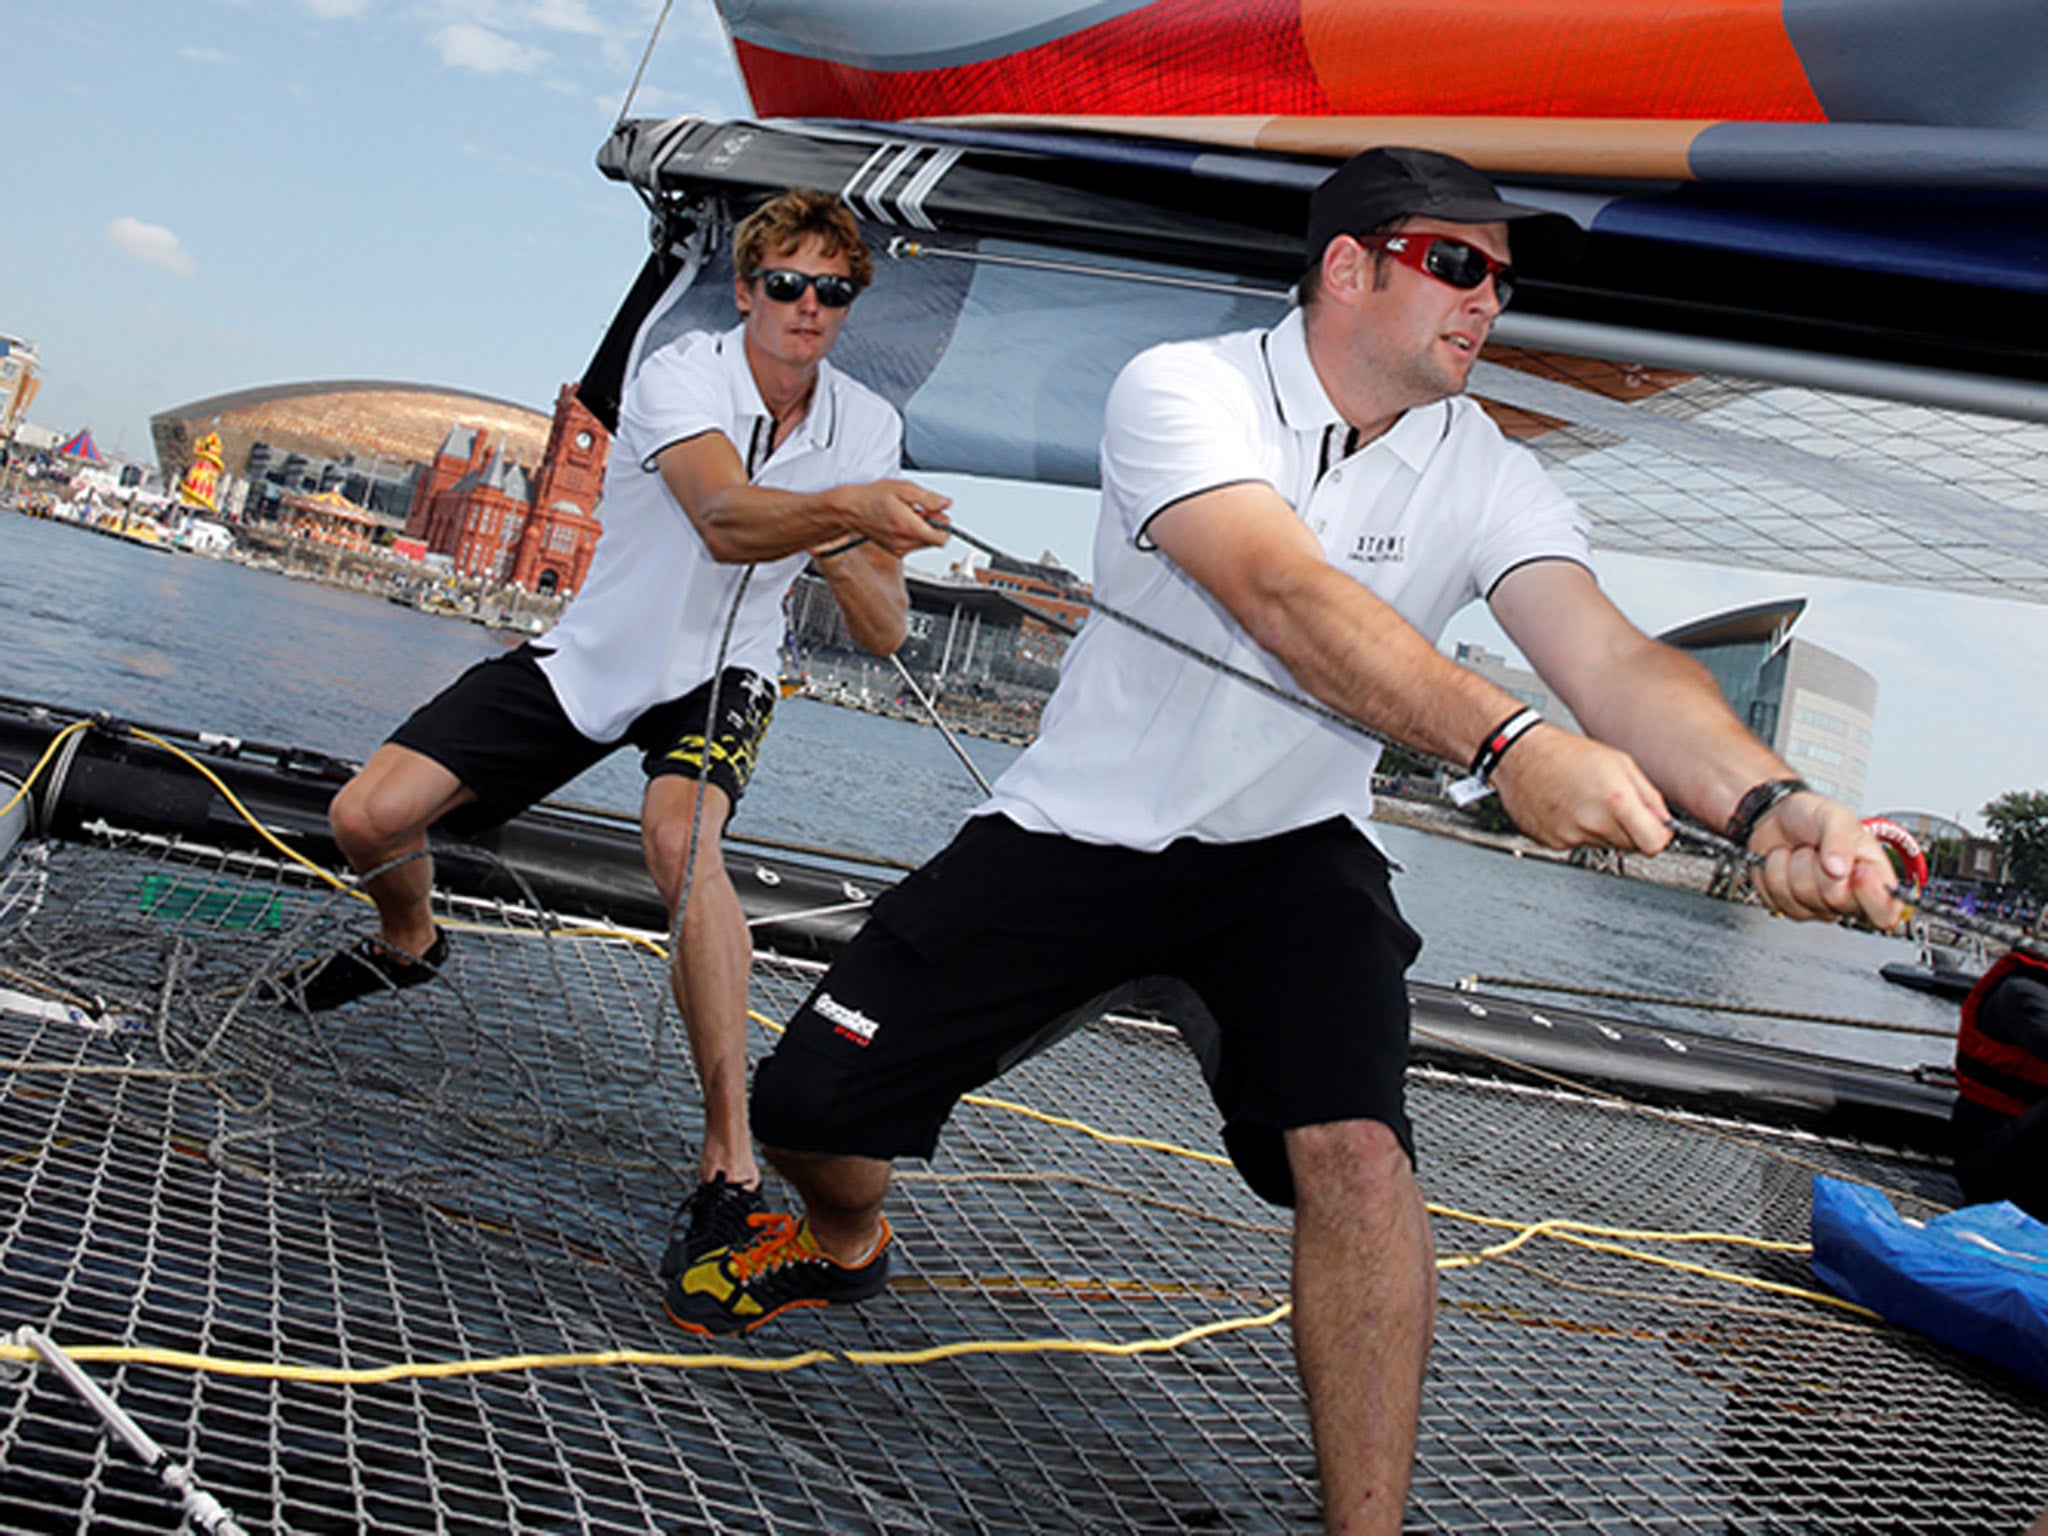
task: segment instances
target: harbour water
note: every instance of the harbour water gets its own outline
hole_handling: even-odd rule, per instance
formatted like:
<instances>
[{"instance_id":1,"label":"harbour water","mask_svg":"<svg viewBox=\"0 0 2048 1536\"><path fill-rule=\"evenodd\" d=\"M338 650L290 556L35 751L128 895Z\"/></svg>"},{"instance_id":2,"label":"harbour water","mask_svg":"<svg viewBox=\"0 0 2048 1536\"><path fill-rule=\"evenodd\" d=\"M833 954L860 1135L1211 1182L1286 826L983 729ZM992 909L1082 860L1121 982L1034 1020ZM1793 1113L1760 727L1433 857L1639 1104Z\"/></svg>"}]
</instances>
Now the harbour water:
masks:
<instances>
[{"instance_id":1,"label":"harbour water","mask_svg":"<svg viewBox=\"0 0 2048 1536\"><path fill-rule=\"evenodd\" d=\"M0 514L0 606L9 634L0 693L146 722L205 729L360 759L407 713L469 664L516 641L463 621L426 615L368 597L201 557L156 553L47 522ZM1446 984L1473 973L1952 1030L1954 1007L1882 982L1878 965L1912 955L1899 941L1832 926L1796 923L1647 882L1613 878L1386 825L1382 841L1405 868L1396 891L1426 943L1414 974ZM782 704L736 831L913 860L941 847L980 793L937 731L798 698ZM1590 999L1577 1005L1886 1063L1947 1063L1950 1048L1937 1039L1636 1002ZM641 780L633 755L622 752L563 792L567 798L627 811L637 806ZM1016 755L1013 747L970 738L962 745L990 779Z\"/></svg>"}]
</instances>

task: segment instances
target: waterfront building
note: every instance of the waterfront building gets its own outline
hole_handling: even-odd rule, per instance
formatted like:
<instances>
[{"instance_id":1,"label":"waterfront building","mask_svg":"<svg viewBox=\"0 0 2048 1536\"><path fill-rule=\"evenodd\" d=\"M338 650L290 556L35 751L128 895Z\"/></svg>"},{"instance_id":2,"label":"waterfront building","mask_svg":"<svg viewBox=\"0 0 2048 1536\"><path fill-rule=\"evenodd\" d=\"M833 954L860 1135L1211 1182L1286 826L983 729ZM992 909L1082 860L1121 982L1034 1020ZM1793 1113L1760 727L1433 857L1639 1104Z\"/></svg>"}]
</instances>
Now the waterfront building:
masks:
<instances>
[{"instance_id":1,"label":"waterfront building","mask_svg":"<svg viewBox=\"0 0 2048 1536\"><path fill-rule=\"evenodd\" d=\"M411 508L415 483L456 421L492 433L516 460L537 464L547 443L549 417L515 403L460 390L385 381L341 380L263 386L205 398L159 412L151 418L152 437L164 483L175 485L188 467L194 445L211 432L218 435L229 493L240 495L245 520L269 520L279 516L285 495L337 491L374 514L387 534L402 526ZM236 482L246 482L247 491L233 492Z\"/></svg>"},{"instance_id":2,"label":"waterfront building","mask_svg":"<svg viewBox=\"0 0 2048 1536\"><path fill-rule=\"evenodd\" d=\"M1038 562L1029 562L1003 555L992 555L986 565L973 567L967 574L976 582L1011 593L1029 609L1051 618L1054 624L1032 626L1040 632L1050 629L1077 630L1088 614L1091 589L1078 575L1062 566L1048 551Z\"/></svg>"},{"instance_id":3,"label":"waterfront building","mask_svg":"<svg viewBox=\"0 0 2048 1536\"><path fill-rule=\"evenodd\" d=\"M1694 621L1665 632L1659 639L1691 654L1708 668L1738 717L1812 786L1854 808L1861 807L1867 781L1878 688L1873 675L1835 652L1791 635L1792 628L1807 606L1804 597L1763 602Z\"/></svg>"},{"instance_id":4,"label":"waterfront building","mask_svg":"<svg viewBox=\"0 0 2048 1536\"><path fill-rule=\"evenodd\" d=\"M597 511L607 445L605 431L564 385L552 417L510 402L459 390L380 381L320 381L249 389L190 402L152 416L152 435L164 476L176 485L201 441L218 438L222 464L222 513L248 523L278 522L304 512L308 499L333 494L370 516L375 543L439 556L434 563L462 577L547 595L571 595L586 578L599 530Z\"/></svg>"},{"instance_id":5,"label":"waterfront building","mask_svg":"<svg viewBox=\"0 0 2048 1536\"><path fill-rule=\"evenodd\" d=\"M448 556L457 577L514 585L540 595L569 595L579 590L589 570L600 529L597 512L608 452L609 434L577 398L573 386L563 385L559 393L549 436L536 470L529 474L501 441L494 444L488 432L460 424L450 431L416 486L403 533L433 553Z\"/></svg>"}]
</instances>

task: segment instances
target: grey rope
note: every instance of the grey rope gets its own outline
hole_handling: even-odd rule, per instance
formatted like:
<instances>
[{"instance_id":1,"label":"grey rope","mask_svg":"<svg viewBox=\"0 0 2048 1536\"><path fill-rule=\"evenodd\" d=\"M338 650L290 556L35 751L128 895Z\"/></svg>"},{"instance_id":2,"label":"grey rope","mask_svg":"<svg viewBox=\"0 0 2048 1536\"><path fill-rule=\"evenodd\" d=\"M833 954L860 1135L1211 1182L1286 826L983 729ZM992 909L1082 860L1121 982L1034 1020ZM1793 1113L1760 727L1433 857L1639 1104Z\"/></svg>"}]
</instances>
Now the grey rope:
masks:
<instances>
[{"instance_id":1,"label":"grey rope","mask_svg":"<svg viewBox=\"0 0 2048 1536\"><path fill-rule=\"evenodd\" d=\"M1083 601L1094 611L1198 663L1303 712L1377 744L1415 755L1428 756L1463 776L1468 767L1424 753L1306 695L1289 690L1233 664L1114 607L1092 594ZM1766 859L1709 829L1683 819L1668 823L1674 841L1751 868L1764 864ZM947 523L946 528L955 537L989 556L1017 563L1016 557L968 532L955 523ZM1037 613L1038 618L1072 637L1077 630L1049 614Z\"/></svg>"},{"instance_id":2,"label":"grey rope","mask_svg":"<svg viewBox=\"0 0 2048 1536\"><path fill-rule=\"evenodd\" d=\"M665 0L656 20L628 90L623 99L613 129L614 134L625 123L632 103L635 98L674 1Z\"/></svg>"},{"instance_id":3,"label":"grey rope","mask_svg":"<svg viewBox=\"0 0 2048 1536\"><path fill-rule=\"evenodd\" d=\"M712 673L690 830L685 849L684 873L668 937L671 957L679 957L683 922L694 883L695 858L700 837L723 673L733 630L756 565L750 563L743 572L723 627Z\"/></svg>"},{"instance_id":4,"label":"grey rope","mask_svg":"<svg viewBox=\"0 0 2048 1536\"><path fill-rule=\"evenodd\" d=\"M953 733L940 717L935 704L919 686L897 653L892 652L890 659L899 675L911 691L960 761L985 795L993 793L991 785L971 759Z\"/></svg>"}]
</instances>

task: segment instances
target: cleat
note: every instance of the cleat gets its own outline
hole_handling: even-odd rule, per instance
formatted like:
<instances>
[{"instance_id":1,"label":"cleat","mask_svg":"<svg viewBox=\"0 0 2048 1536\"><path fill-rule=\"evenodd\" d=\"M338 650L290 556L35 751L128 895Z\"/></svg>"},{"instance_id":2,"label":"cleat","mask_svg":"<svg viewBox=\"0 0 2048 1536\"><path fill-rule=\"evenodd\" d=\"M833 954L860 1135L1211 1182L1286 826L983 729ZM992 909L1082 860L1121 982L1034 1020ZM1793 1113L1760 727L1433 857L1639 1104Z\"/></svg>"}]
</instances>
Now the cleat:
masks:
<instances>
[{"instance_id":1,"label":"cleat","mask_svg":"<svg viewBox=\"0 0 2048 1536\"><path fill-rule=\"evenodd\" d=\"M298 968L270 984L281 1000L311 1013L325 1012L381 991L407 989L435 979L447 962L450 948L449 935L439 930L427 953L414 959L374 938L366 938Z\"/></svg>"},{"instance_id":2,"label":"cleat","mask_svg":"<svg viewBox=\"0 0 2048 1536\"><path fill-rule=\"evenodd\" d=\"M848 1267L831 1260L816 1246L807 1223L785 1214L761 1213L748 1218L752 1236L742 1245L712 1251L669 1280L664 1295L666 1310L679 1327L700 1335L746 1334L793 1308L857 1303L879 1293L886 1286L892 1233L885 1219L875 1251L860 1266Z\"/></svg>"},{"instance_id":3,"label":"cleat","mask_svg":"<svg viewBox=\"0 0 2048 1536\"><path fill-rule=\"evenodd\" d=\"M668 1238L657 1270L664 1282L673 1278L713 1250L744 1245L751 1235L749 1217L767 1212L760 1189L735 1185L721 1172L702 1182L679 1207L671 1221Z\"/></svg>"}]
</instances>

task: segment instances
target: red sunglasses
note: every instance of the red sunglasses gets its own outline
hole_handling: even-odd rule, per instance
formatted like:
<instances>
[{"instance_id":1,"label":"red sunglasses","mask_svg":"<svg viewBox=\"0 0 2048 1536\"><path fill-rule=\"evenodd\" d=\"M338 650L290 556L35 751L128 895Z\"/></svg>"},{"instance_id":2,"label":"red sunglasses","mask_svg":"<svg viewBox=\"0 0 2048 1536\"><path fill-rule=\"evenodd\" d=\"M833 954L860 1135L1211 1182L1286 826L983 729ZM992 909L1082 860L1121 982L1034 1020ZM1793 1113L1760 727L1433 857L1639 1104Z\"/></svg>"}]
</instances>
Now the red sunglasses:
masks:
<instances>
[{"instance_id":1,"label":"red sunglasses","mask_svg":"<svg viewBox=\"0 0 2048 1536\"><path fill-rule=\"evenodd\" d=\"M1498 260L1476 246L1452 236L1420 233L1389 233L1354 237L1361 246L1382 250L1398 262L1463 291L1476 289L1490 276L1494 279L1496 298L1503 308L1509 303L1517 280L1513 265Z\"/></svg>"}]
</instances>

